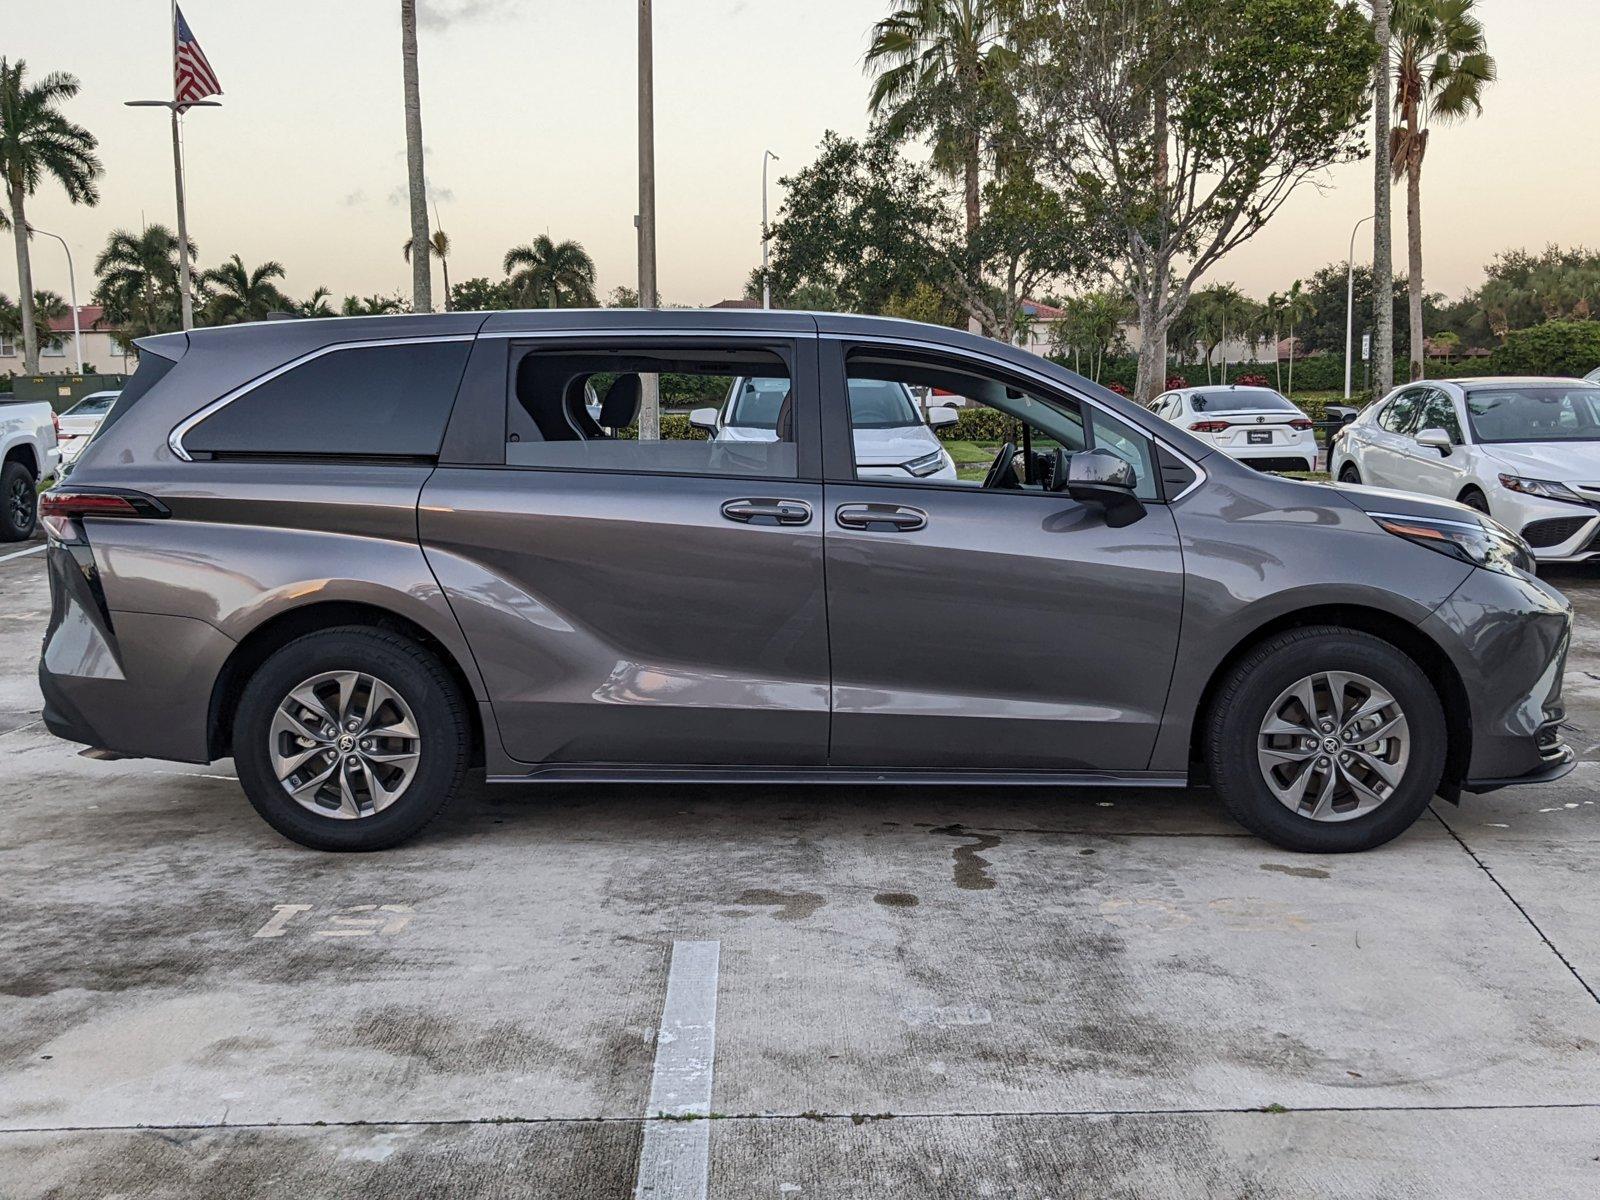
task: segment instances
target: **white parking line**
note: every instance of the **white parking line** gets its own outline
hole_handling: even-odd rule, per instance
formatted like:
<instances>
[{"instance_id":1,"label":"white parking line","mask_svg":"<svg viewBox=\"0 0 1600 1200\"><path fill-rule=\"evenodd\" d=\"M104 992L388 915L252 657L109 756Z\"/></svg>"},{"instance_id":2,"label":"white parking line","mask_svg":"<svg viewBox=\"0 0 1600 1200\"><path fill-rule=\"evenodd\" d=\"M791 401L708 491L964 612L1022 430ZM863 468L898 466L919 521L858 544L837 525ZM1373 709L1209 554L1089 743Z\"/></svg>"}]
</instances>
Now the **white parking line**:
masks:
<instances>
[{"instance_id":1,"label":"white parking line","mask_svg":"<svg viewBox=\"0 0 1600 1200\"><path fill-rule=\"evenodd\" d=\"M0 562L4 562L13 559L41 552L47 548L47 544L43 543L24 550L4 555L0 555Z\"/></svg>"},{"instance_id":2,"label":"white parking line","mask_svg":"<svg viewBox=\"0 0 1600 1200\"><path fill-rule=\"evenodd\" d=\"M634 1195L637 1200L705 1200L708 1188L709 1144L719 957L719 943L680 941L673 945Z\"/></svg>"}]
</instances>

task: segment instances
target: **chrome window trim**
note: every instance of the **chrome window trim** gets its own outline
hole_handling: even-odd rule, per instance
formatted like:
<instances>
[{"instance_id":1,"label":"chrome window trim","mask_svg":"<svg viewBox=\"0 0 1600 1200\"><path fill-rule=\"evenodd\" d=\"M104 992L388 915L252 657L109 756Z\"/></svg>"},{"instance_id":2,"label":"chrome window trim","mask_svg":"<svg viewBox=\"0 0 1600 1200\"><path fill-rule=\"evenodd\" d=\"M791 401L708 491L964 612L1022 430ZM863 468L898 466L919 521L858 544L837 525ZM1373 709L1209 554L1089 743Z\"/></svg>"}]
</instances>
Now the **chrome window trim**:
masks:
<instances>
[{"instance_id":1,"label":"chrome window trim","mask_svg":"<svg viewBox=\"0 0 1600 1200\"><path fill-rule=\"evenodd\" d=\"M460 334L382 339L371 339L329 344L284 363L236 388L206 405L173 427L167 440L168 447L176 457L185 462L194 461L183 445L183 438L193 427L264 384L296 368L323 356L345 350L389 346L437 343L470 342L474 340L474 334Z\"/></svg>"}]
</instances>

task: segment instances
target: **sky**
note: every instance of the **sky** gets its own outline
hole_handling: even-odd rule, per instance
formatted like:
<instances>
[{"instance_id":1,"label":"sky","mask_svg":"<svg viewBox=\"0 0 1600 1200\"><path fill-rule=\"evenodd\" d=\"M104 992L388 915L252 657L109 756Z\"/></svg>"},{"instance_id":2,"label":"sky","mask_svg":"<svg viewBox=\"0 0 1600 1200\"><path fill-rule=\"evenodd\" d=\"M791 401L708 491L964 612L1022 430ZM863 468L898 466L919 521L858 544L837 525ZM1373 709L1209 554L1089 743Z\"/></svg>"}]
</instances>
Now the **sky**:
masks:
<instances>
[{"instance_id":1,"label":"sky","mask_svg":"<svg viewBox=\"0 0 1600 1200\"><path fill-rule=\"evenodd\" d=\"M401 246L408 236L398 3L393 0L185 0L184 14L225 88L222 108L195 111L185 120L190 233L206 266L237 252L249 266L272 258L285 265L290 295L410 292ZM634 0L419 0L421 89L429 184L452 244L451 280L499 275L504 251L541 233L581 241L597 263L600 293L637 282L633 214L637 211ZM861 70L869 29L891 0L654 0L659 289L667 303L699 305L738 295L760 254L762 150L774 150L772 210L782 202L778 177L809 162L824 131L865 132L868 82ZM1600 5L1591 0L1478 0L1499 75L1480 118L1434 132L1423 179L1427 286L1453 297L1480 282L1484 265L1500 250L1554 243L1600 245L1600 135L1594 123L1594 48L1600 41ZM45 183L28 208L30 222L69 240L84 301L92 262L112 229L174 221L170 130L164 110L127 108L122 101L171 95L169 8L165 0L6 0L0 54L26 60L33 74L65 69L81 78L82 92L65 110L99 137L105 170L98 207L71 206L57 185ZM1300 191L1270 225L1211 273L1259 298L1346 256L1353 223L1372 210L1371 162L1342 167ZM68 293L64 260L55 242L35 239L35 286ZM0 291L15 296L15 260L0 250ZM1404 267L1403 189L1396 191L1396 254Z\"/></svg>"}]
</instances>

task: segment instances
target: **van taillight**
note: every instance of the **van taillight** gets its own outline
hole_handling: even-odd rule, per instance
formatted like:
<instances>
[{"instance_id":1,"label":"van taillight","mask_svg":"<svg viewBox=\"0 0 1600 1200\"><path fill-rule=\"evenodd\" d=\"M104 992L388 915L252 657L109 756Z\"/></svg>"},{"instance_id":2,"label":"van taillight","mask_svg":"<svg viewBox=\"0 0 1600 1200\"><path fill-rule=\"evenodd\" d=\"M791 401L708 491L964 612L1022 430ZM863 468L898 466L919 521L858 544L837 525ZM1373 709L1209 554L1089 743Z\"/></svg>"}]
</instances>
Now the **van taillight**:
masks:
<instances>
[{"instance_id":1,"label":"van taillight","mask_svg":"<svg viewBox=\"0 0 1600 1200\"><path fill-rule=\"evenodd\" d=\"M167 517L171 512L157 500L138 492L113 489L88 489L56 488L41 494L38 503L39 518L50 536L60 541L73 542L82 540L81 530L75 523L84 517L149 519Z\"/></svg>"},{"instance_id":2,"label":"van taillight","mask_svg":"<svg viewBox=\"0 0 1600 1200\"><path fill-rule=\"evenodd\" d=\"M1199 433L1217 433L1222 432L1230 428L1230 423L1226 421L1214 420L1203 420L1192 423L1189 427L1191 431Z\"/></svg>"}]
</instances>

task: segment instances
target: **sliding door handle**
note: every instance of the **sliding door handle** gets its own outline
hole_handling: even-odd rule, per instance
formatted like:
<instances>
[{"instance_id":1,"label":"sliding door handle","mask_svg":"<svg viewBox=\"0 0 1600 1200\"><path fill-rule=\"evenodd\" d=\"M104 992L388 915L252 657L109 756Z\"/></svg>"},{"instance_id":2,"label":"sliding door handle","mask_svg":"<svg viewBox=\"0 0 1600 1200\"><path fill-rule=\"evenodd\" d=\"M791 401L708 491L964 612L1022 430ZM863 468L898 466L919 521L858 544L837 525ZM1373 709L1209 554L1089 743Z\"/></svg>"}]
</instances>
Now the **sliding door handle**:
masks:
<instances>
[{"instance_id":1,"label":"sliding door handle","mask_svg":"<svg viewBox=\"0 0 1600 1200\"><path fill-rule=\"evenodd\" d=\"M810 522L812 515L811 505L803 501L788 499L764 498L743 498L729 500L722 504L721 511L725 519L742 523L768 525L804 525Z\"/></svg>"},{"instance_id":2,"label":"sliding door handle","mask_svg":"<svg viewBox=\"0 0 1600 1200\"><path fill-rule=\"evenodd\" d=\"M837 523L843 528L873 532L910 532L924 528L927 523L927 512L916 508L889 504L848 504L838 507L835 515Z\"/></svg>"}]
</instances>

